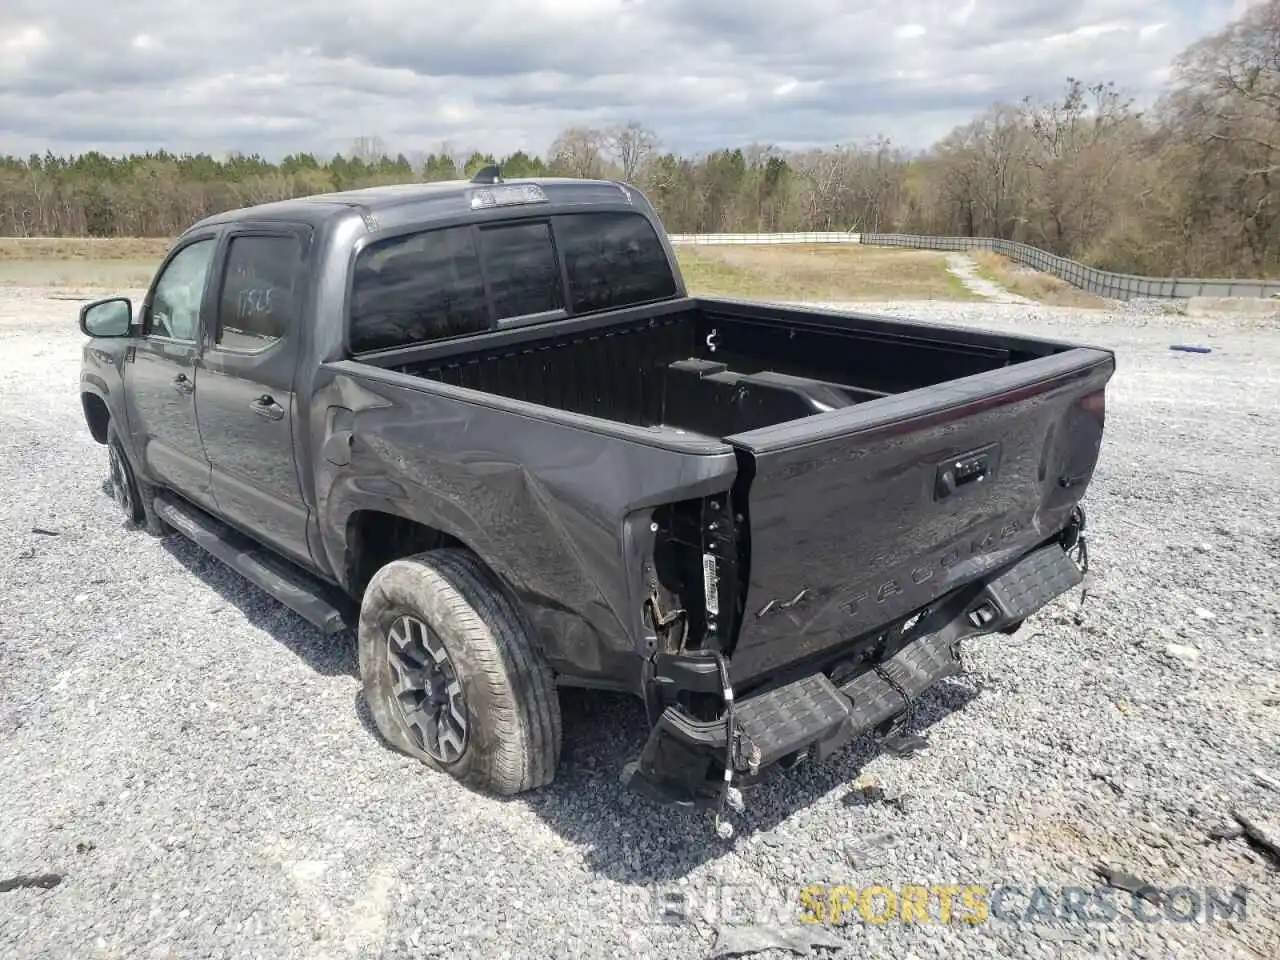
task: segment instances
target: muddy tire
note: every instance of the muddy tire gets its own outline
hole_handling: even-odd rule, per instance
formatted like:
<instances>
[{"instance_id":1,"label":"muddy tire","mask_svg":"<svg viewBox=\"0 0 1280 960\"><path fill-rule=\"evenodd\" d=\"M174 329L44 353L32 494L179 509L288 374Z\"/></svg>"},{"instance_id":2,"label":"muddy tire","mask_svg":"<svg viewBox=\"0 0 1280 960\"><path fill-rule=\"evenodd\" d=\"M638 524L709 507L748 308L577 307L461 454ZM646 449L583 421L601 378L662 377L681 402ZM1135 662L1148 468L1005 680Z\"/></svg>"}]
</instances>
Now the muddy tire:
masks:
<instances>
[{"instance_id":1,"label":"muddy tire","mask_svg":"<svg viewBox=\"0 0 1280 960\"><path fill-rule=\"evenodd\" d=\"M448 547L393 561L375 572L364 593L358 629L359 661L365 698L380 733L393 747L481 792L511 796L546 785L554 779L561 746L561 716L553 675L538 651L530 621L506 587L469 551Z\"/></svg>"},{"instance_id":2,"label":"muddy tire","mask_svg":"<svg viewBox=\"0 0 1280 960\"><path fill-rule=\"evenodd\" d=\"M155 488L137 476L113 422L109 422L107 431L108 468L113 498L123 514L126 524L141 527L154 536L165 536L169 531L168 525L156 514L154 507Z\"/></svg>"}]
</instances>

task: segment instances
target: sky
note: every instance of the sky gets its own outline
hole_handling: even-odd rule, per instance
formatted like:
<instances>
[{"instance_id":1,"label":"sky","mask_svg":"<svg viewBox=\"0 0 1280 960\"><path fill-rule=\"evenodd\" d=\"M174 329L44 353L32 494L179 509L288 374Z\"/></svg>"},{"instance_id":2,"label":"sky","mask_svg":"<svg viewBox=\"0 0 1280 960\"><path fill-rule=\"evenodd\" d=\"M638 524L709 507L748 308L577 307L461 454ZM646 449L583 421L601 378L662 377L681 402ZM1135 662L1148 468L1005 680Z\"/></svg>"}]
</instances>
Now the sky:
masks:
<instances>
[{"instance_id":1,"label":"sky","mask_svg":"<svg viewBox=\"0 0 1280 960\"><path fill-rule=\"evenodd\" d=\"M272 160L294 151L346 152L358 137L378 137L393 151L480 150L501 155L519 149L543 155L557 133L568 126L640 122L656 131L664 148L688 154L730 145L767 142L785 149L859 142L882 134L903 147L923 148L994 101L1055 95L1068 77L1114 81L1143 102L1158 92L1174 56L1197 38L1218 30L1241 13L1249 0L479 0L438 5L417 0L0 0L0 154L146 151L258 153Z\"/></svg>"}]
</instances>

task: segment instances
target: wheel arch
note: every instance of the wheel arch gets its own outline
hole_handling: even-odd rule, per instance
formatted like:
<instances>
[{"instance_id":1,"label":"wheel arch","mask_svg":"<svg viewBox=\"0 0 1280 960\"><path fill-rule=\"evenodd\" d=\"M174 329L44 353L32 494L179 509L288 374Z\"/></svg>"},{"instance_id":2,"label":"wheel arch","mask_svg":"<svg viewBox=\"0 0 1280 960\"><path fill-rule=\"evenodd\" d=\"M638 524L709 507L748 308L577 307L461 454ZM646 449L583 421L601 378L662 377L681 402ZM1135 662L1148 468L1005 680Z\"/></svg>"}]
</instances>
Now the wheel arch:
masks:
<instances>
[{"instance_id":1,"label":"wheel arch","mask_svg":"<svg viewBox=\"0 0 1280 960\"><path fill-rule=\"evenodd\" d=\"M446 547L461 547L479 555L475 549L453 533L409 516L379 507L364 507L353 510L343 523L344 545L341 574L344 586L353 597L359 598L375 572L390 562L430 550Z\"/></svg>"},{"instance_id":2,"label":"wheel arch","mask_svg":"<svg viewBox=\"0 0 1280 960\"><path fill-rule=\"evenodd\" d=\"M489 530L445 498L421 489L392 498L349 483L330 488L320 507L327 519L320 524L326 558L335 580L358 603L373 572L392 560L442 547L461 547L477 557L523 608L532 623L539 652L545 657L561 683L621 690L638 694L643 685L645 653L636 649L630 637L616 626L616 617L606 605L569 597L569 589L547 575L544 557L528 549L529 541ZM564 567L583 562L578 555L551 557ZM369 484L386 482L379 478Z\"/></svg>"},{"instance_id":3,"label":"wheel arch","mask_svg":"<svg viewBox=\"0 0 1280 960\"><path fill-rule=\"evenodd\" d=\"M93 438L98 444L105 445L107 441L108 426L111 419L110 411L105 400L98 393L90 391L81 391L81 404L86 423Z\"/></svg>"}]
</instances>

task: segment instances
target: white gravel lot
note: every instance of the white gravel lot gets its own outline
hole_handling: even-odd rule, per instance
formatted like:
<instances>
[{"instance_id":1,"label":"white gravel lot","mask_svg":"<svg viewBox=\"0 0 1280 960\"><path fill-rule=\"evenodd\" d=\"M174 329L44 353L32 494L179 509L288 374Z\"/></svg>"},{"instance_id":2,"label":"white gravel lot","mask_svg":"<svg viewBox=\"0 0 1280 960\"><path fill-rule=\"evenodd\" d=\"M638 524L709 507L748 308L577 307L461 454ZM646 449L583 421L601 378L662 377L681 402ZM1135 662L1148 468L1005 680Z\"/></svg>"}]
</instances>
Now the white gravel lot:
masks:
<instances>
[{"instance_id":1,"label":"white gravel lot","mask_svg":"<svg viewBox=\"0 0 1280 960\"><path fill-rule=\"evenodd\" d=\"M553 787L509 802L478 796L381 746L360 707L351 638L329 639L175 535L162 541L122 527L104 490L106 455L84 428L78 397L77 303L13 287L0 293L0 880L53 873L60 883L0 891L0 955L15 957L700 957L712 954L719 926L761 920L752 908L772 895L796 910L804 885L1018 885L1004 910L1026 911L1033 886L1047 887L1061 913L1063 888L1094 888L1099 861L1165 887L1247 889L1245 915L1186 923L1188 893L1134 921L1128 894L1116 896L1117 919L996 919L981 923L868 923L857 913L827 931L845 945L829 955L895 958L1023 956L1274 957L1280 954L1280 867L1241 838L1210 838L1238 806L1280 832L1280 792L1254 777L1280 778L1280 323L1256 319L1200 321L1136 309L1113 313L993 304L902 304L883 312L1071 338L1117 349L1104 452L1089 498L1093 585L1079 625L1074 598L1043 611L1017 635L969 642L967 676L945 684L921 706L930 748L907 760L878 755L862 740L824 764L800 769L750 795L733 844L717 843L703 817L653 805L620 789L616 775L646 733L638 703L590 694L566 695L566 757ZM686 922L657 923L655 898L681 890L692 905ZM1207 356L1169 351L1176 341L1211 345Z\"/></svg>"}]
</instances>

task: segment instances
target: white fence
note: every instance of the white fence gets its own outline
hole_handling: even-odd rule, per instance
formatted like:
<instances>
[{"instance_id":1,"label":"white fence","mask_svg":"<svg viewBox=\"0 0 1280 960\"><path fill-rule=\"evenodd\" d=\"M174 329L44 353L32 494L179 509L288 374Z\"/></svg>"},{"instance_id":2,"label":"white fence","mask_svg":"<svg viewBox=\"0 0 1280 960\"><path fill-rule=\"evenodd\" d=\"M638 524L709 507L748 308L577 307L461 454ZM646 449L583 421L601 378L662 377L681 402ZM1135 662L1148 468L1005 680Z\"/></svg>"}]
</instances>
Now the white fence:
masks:
<instances>
[{"instance_id":1,"label":"white fence","mask_svg":"<svg viewBox=\"0 0 1280 960\"><path fill-rule=\"evenodd\" d=\"M671 234L670 240L677 245L759 244L860 243L860 234L845 232L801 232L799 233L743 234L727 233L705 234Z\"/></svg>"}]
</instances>

